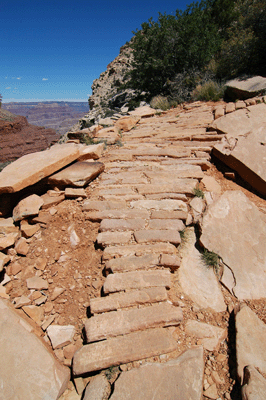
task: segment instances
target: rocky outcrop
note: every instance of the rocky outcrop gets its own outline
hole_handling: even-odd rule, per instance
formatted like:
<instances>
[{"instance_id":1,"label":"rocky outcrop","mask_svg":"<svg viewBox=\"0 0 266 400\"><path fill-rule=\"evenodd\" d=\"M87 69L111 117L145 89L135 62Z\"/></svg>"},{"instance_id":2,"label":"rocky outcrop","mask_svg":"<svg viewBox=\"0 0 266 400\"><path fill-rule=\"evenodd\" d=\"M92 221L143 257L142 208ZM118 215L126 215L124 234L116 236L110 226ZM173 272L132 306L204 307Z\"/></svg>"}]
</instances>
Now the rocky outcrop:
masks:
<instances>
[{"instance_id":1,"label":"rocky outcrop","mask_svg":"<svg viewBox=\"0 0 266 400\"><path fill-rule=\"evenodd\" d=\"M46 149L53 143L59 139L59 135L54 129L47 129L29 124L26 117L19 116L12 114L6 110L0 109L0 135L1 141L0 158L0 162L12 161L24 155L38 151L41 151Z\"/></svg>"},{"instance_id":2,"label":"rocky outcrop","mask_svg":"<svg viewBox=\"0 0 266 400\"><path fill-rule=\"evenodd\" d=\"M239 78L226 82L226 93L229 98L233 100L240 99L244 100L256 96L260 94L265 94L266 88L266 78L259 76L255 76L250 78Z\"/></svg>"}]
</instances>

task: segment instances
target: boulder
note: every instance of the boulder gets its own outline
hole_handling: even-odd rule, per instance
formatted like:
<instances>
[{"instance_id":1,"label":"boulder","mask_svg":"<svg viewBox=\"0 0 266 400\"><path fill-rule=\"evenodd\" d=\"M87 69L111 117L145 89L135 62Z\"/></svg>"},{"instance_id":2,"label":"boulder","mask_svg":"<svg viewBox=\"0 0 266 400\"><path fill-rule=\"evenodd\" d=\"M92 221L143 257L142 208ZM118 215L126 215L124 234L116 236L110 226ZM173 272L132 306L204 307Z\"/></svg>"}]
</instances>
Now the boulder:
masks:
<instances>
[{"instance_id":1,"label":"boulder","mask_svg":"<svg viewBox=\"0 0 266 400\"><path fill-rule=\"evenodd\" d=\"M246 366L244 369L244 380L242 388L242 399L245 400L259 400L264 398L266 393L266 380L254 367L250 366Z\"/></svg>"},{"instance_id":2,"label":"boulder","mask_svg":"<svg viewBox=\"0 0 266 400\"><path fill-rule=\"evenodd\" d=\"M138 368L123 372L115 383L115 388L110 400L164 400L182 399L199 400L202 398L202 383L204 370L203 351L203 347L196 347L187 351L177 358L164 363L148 363Z\"/></svg>"},{"instance_id":3,"label":"boulder","mask_svg":"<svg viewBox=\"0 0 266 400\"><path fill-rule=\"evenodd\" d=\"M115 126L118 130L122 130L123 132L127 132L129 131L139 122L140 118L140 117L129 116L127 117L123 117L118 120L115 124Z\"/></svg>"},{"instance_id":4,"label":"boulder","mask_svg":"<svg viewBox=\"0 0 266 400\"><path fill-rule=\"evenodd\" d=\"M0 193L11 193L16 192L35 183L59 170L72 162L78 158L80 154L79 146L74 144L53 145L49 150L25 155L7 166L0 174Z\"/></svg>"},{"instance_id":5,"label":"boulder","mask_svg":"<svg viewBox=\"0 0 266 400\"><path fill-rule=\"evenodd\" d=\"M92 159L96 160L100 158L103 152L104 148L104 143L98 143L100 144L84 146L80 147L80 156L78 157L78 161L83 161L88 159Z\"/></svg>"},{"instance_id":6,"label":"boulder","mask_svg":"<svg viewBox=\"0 0 266 400\"><path fill-rule=\"evenodd\" d=\"M77 162L68 167L53 175L48 178L48 183L56 186L63 187L68 186L79 187L83 187L88 184L91 180L95 179L104 169L104 164L99 162Z\"/></svg>"},{"instance_id":7,"label":"boulder","mask_svg":"<svg viewBox=\"0 0 266 400\"><path fill-rule=\"evenodd\" d=\"M255 76L250 78L238 78L231 80L226 83L226 95L233 100L240 99L248 99L257 95L266 90L266 78L259 76Z\"/></svg>"},{"instance_id":8,"label":"boulder","mask_svg":"<svg viewBox=\"0 0 266 400\"><path fill-rule=\"evenodd\" d=\"M203 218L201 227L202 233L200 240L201 244L208 250L218 254L222 259L224 264L231 270L236 285L231 289L237 298L241 300L248 299L266 298L266 222L265 217L253 203L240 191L227 191L217 200L210 205Z\"/></svg>"},{"instance_id":9,"label":"boulder","mask_svg":"<svg viewBox=\"0 0 266 400\"><path fill-rule=\"evenodd\" d=\"M217 144L213 147L213 154L232 169L236 171L239 175L257 191L265 196L266 194L266 160L265 155L266 133L266 104L262 103L244 110L239 110L233 113L224 116L213 123L212 128L227 135Z\"/></svg>"},{"instance_id":10,"label":"boulder","mask_svg":"<svg viewBox=\"0 0 266 400\"><path fill-rule=\"evenodd\" d=\"M201 255L195 246L196 238L194 228L187 228L185 232L185 238L180 250L181 260L181 264L178 273L180 285L184 293L191 298L192 301L202 308L207 309L209 308L216 312L222 312L226 310L226 307L220 287L217 279L212 268L209 268L203 263Z\"/></svg>"},{"instance_id":11,"label":"boulder","mask_svg":"<svg viewBox=\"0 0 266 400\"><path fill-rule=\"evenodd\" d=\"M259 369L261 373L266 374L266 326L250 308L246 305L242 304L235 317L236 335L236 346L237 368L237 372L241 382L243 382L244 370L245 366L251 366Z\"/></svg>"},{"instance_id":12,"label":"boulder","mask_svg":"<svg viewBox=\"0 0 266 400\"><path fill-rule=\"evenodd\" d=\"M13 210L13 220L16 222L28 217L31 217L39 214L39 210L44 203L43 199L39 196L35 194L33 194L21 200Z\"/></svg>"},{"instance_id":13,"label":"boulder","mask_svg":"<svg viewBox=\"0 0 266 400\"><path fill-rule=\"evenodd\" d=\"M83 400L108 400L111 392L111 386L106 377L104 374L99 374L91 379L85 390Z\"/></svg>"},{"instance_id":14,"label":"boulder","mask_svg":"<svg viewBox=\"0 0 266 400\"><path fill-rule=\"evenodd\" d=\"M21 399L33 400L54 399L58 399L67 387L70 376L68 368L63 366L57 361L52 353L41 340L34 333L33 327L25 320L8 304L0 299L0 358L5 361L0 364L0 377L1 397L6 400Z\"/></svg>"},{"instance_id":15,"label":"boulder","mask_svg":"<svg viewBox=\"0 0 266 400\"><path fill-rule=\"evenodd\" d=\"M156 114L157 110L154 109L149 106L142 106L137 108L133 111L131 111L128 113L132 116L137 116L142 118L145 117L150 117Z\"/></svg>"}]
</instances>

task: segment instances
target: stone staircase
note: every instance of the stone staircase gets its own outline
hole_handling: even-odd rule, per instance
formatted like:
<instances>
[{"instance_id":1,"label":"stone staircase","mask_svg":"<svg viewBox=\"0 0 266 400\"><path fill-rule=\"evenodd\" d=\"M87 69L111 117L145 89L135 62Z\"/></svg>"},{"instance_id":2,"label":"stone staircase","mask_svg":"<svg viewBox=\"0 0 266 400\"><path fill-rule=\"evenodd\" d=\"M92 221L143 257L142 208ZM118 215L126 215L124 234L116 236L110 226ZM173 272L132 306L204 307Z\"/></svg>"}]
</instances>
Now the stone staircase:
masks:
<instances>
[{"instance_id":1,"label":"stone staircase","mask_svg":"<svg viewBox=\"0 0 266 400\"><path fill-rule=\"evenodd\" d=\"M97 244L104 249L102 257L103 271L106 277L102 290L103 297L91 299L90 304L91 317L85 322L86 344L75 355L73 361L73 372L76 376L138 360L148 359L173 352L177 349L177 344L168 328L182 324L183 318L182 308L170 300L168 293L173 283L173 273L180 265L179 252L178 248L182 240L180 234L190 220L189 203L194 196L194 192L210 165L210 153L214 144L224 136L213 132L208 132L206 127L214 121L212 106L196 103L184 110L141 119L135 129L123 133L121 139L122 145L120 149L114 148L107 151L104 158L105 170L92 189L90 198L83 203L83 210L88 220L100 222Z\"/></svg>"}]
</instances>

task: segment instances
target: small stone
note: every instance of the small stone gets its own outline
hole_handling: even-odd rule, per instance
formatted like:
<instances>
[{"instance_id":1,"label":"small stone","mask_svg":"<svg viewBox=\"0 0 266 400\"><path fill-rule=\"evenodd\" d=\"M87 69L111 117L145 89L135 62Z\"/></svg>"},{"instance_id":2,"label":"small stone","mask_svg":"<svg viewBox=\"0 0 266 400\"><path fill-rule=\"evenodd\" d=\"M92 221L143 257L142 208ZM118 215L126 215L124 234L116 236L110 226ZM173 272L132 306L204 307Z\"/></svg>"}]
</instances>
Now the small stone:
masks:
<instances>
[{"instance_id":1,"label":"small stone","mask_svg":"<svg viewBox=\"0 0 266 400\"><path fill-rule=\"evenodd\" d=\"M39 277L33 276L35 277L29 278L26 280L28 289L32 289L39 290L48 289L48 282L45 280Z\"/></svg>"},{"instance_id":2,"label":"small stone","mask_svg":"<svg viewBox=\"0 0 266 400\"><path fill-rule=\"evenodd\" d=\"M63 347L71 343L74 337L75 331L75 327L71 325L62 326L60 325L50 325L47 329L47 333L51 341L53 349L55 349Z\"/></svg>"},{"instance_id":3,"label":"small stone","mask_svg":"<svg viewBox=\"0 0 266 400\"><path fill-rule=\"evenodd\" d=\"M28 217L38 215L39 211L39 210L43 204L43 200L38 195L34 194L22 199L13 210L13 220L16 222Z\"/></svg>"},{"instance_id":4,"label":"small stone","mask_svg":"<svg viewBox=\"0 0 266 400\"><path fill-rule=\"evenodd\" d=\"M42 271L46 269L45 268L47 264L47 259L45 258L39 257L35 260L34 267L37 269Z\"/></svg>"},{"instance_id":5,"label":"small stone","mask_svg":"<svg viewBox=\"0 0 266 400\"><path fill-rule=\"evenodd\" d=\"M49 317L45 319L41 326L44 331L47 329L50 324L51 326L51 324L55 319L55 315L50 315Z\"/></svg>"},{"instance_id":6,"label":"small stone","mask_svg":"<svg viewBox=\"0 0 266 400\"><path fill-rule=\"evenodd\" d=\"M94 281L92 283L92 287L97 290L102 286L102 282L99 280Z\"/></svg>"},{"instance_id":7,"label":"small stone","mask_svg":"<svg viewBox=\"0 0 266 400\"><path fill-rule=\"evenodd\" d=\"M28 220L22 220L20 224L20 228L21 232L24 237L29 238L33 236L40 228L40 225L38 224L31 225L26 221Z\"/></svg>"},{"instance_id":8,"label":"small stone","mask_svg":"<svg viewBox=\"0 0 266 400\"><path fill-rule=\"evenodd\" d=\"M9 296L6 292L6 288L0 284L0 297L5 299L9 299Z\"/></svg>"},{"instance_id":9,"label":"small stone","mask_svg":"<svg viewBox=\"0 0 266 400\"><path fill-rule=\"evenodd\" d=\"M29 246L25 238L21 237L16 243L15 245L15 249L18 254L26 256L27 255L29 250Z\"/></svg>"},{"instance_id":10,"label":"small stone","mask_svg":"<svg viewBox=\"0 0 266 400\"><path fill-rule=\"evenodd\" d=\"M53 207L49 209L49 211L50 215L54 216L58 211L56 208Z\"/></svg>"},{"instance_id":11,"label":"small stone","mask_svg":"<svg viewBox=\"0 0 266 400\"><path fill-rule=\"evenodd\" d=\"M41 296L36 300L35 299L35 303L38 307L39 306L44 303L46 302L47 298L48 297L43 295Z\"/></svg>"},{"instance_id":12,"label":"small stone","mask_svg":"<svg viewBox=\"0 0 266 400\"><path fill-rule=\"evenodd\" d=\"M9 256L5 254L0 252L0 272L2 271L4 267L8 262L10 260L10 256Z\"/></svg>"},{"instance_id":13,"label":"small stone","mask_svg":"<svg viewBox=\"0 0 266 400\"><path fill-rule=\"evenodd\" d=\"M67 345L63 348L64 356L67 359L72 359L75 353L78 349L78 347L74 344L70 343L72 344Z\"/></svg>"},{"instance_id":14,"label":"small stone","mask_svg":"<svg viewBox=\"0 0 266 400\"><path fill-rule=\"evenodd\" d=\"M16 297L14 300L15 304L15 308L20 308L24 306L29 305L31 302L31 300L27 297L23 295L20 297Z\"/></svg>"},{"instance_id":15,"label":"small stone","mask_svg":"<svg viewBox=\"0 0 266 400\"><path fill-rule=\"evenodd\" d=\"M42 324L43 316L44 313L42 308L32 305L28 305L30 306L23 306L22 308L25 313L39 325L41 325Z\"/></svg>"},{"instance_id":16,"label":"small stone","mask_svg":"<svg viewBox=\"0 0 266 400\"><path fill-rule=\"evenodd\" d=\"M218 398L218 394L217 389L215 384L211 385L208 389L203 392L204 396L209 398L210 399L216 400Z\"/></svg>"},{"instance_id":17,"label":"small stone","mask_svg":"<svg viewBox=\"0 0 266 400\"><path fill-rule=\"evenodd\" d=\"M56 287L53 292L51 296L51 299L52 301L59 297L65 290L64 288Z\"/></svg>"},{"instance_id":18,"label":"small stone","mask_svg":"<svg viewBox=\"0 0 266 400\"><path fill-rule=\"evenodd\" d=\"M106 377L104 374L100 374L93 378L87 386L84 395L83 399L86 400L108 400L111 392L111 386Z\"/></svg>"},{"instance_id":19,"label":"small stone","mask_svg":"<svg viewBox=\"0 0 266 400\"><path fill-rule=\"evenodd\" d=\"M77 393L80 395L82 395L83 392L85 387L83 379L80 377L76 378L74 378L74 382L76 389Z\"/></svg>"},{"instance_id":20,"label":"small stone","mask_svg":"<svg viewBox=\"0 0 266 400\"><path fill-rule=\"evenodd\" d=\"M3 250L13 245L15 241L17 234L17 233L14 234L12 233L9 234L3 237L0 237L0 250Z\"/></svg>"}]
</instances>

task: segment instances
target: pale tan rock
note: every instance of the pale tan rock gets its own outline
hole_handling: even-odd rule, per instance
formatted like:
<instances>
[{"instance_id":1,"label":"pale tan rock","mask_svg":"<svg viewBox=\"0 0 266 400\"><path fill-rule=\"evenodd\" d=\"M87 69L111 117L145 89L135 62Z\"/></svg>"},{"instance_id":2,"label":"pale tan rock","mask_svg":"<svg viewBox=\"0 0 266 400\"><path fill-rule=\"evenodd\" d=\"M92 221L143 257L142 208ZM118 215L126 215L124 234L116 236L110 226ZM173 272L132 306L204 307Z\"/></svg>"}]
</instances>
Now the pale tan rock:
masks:
<instances>
[{"instance_id":1,"label":"pale tan rock","mask_svg":"<svg viewBox=\"0 0 266 400\"><path fill-rule=\"evenodd\" d=\"M53 175L48 178L48 183L54 185L63 187L67 186L82 187L86 185L91 181L97 177L104 169L104 164L99 162L77 162Z\"/></svg>"},{"instance_id":2,"label":"pale tan rock","mask_svg":"<svg viewBox=\"0 0 266 400\"><path fill-rule=\"evenodd\" d=\"M82 188L66 188L65 191L65 197L68 198L77 198L81 197L83 198L87 198L87 196L85 190Z\"/></svg>"},{"instance_id":3,"label":"pale tan rock","mask_svg":"<svg viewBox=\"0 0 266 400\"><path fill-rule=\"evenodd\" d=\"M171 273L167 270L158 270L154 271L148 271L128 272L121 274L117 273L113 274L109 274L106 279L103 287L104 293L111 293L120 291L128 289L142 289L152 287L163 287L170 288L171 284Z\"/></svg>"},{"instance_id":4,"label":"pale tan rock","mask_svg":"<svg viewBox=\"0 0 266 400\"><path fill-rule=\"evenodd\" d=\"M149 213L147 210L127 209L121 210L112 210L94 211L86 212L85 217L85 218L94 222L99 222L103 220L104 219L124 219L122 220L131 219L136 219L140 218L144 220L149 218Z\"/></svg>"},{"instance_id":5,"label":"pale tan rock","mask_svg":"<svg viewBox=\"0 0 266 400\"><path fill-rule=\"evenodd\" d=\"M205 175L201 181L204 185L206 190L212 192L219 194L221 194L221 188L220 184L216 181L216 179L211 176L209 176Z\"/></svg>"},{"instance_id":6,"label":"pale tan rock","mask_svg":"<svg viewBox=\"0 0 266 400\"><path fill-rule=\"evenodd\" d=\"M243 303L235 318L236 328L236 345L237 367L237 373L243 383L244 367L248 365L259 369L262 373L266 374L266 358L265 354L266 338L266 326L250 308Z\"/></svg>"},{"instance_id":7,"label":"pale tan rock","mask_svg":"<svg viewBox=\"0 0 266 400\"><path fill-rule=\"evenodd\" d=\"M2 285L0 283L0 298L5 299L9 299L9 295L6 293L6 288Z\"/></svg>"},{"instance_id":8,"label":"pale tan rock","mask_svg":"<svg viewBox=\"0 0 266 400\"><path fill-rule=\"evenodd\" d=\"M41 325L44 317L44 312L42 308L34 305L29 305L27 306L23 306L22 308L25 313L34 321L39 325Z\"/></svg>"},{"instance_id":9,"label":"pale tan rock","mask_svg":"<svg viewBox=\"0 0 266 400\"><path fill-rule=\"evenodd\" d=\"M217 389L216 384L212 384L208 389L203 392L204 396L210 399L216 400L218 397L218 393Z\"/></svg>"},{"instance_id":10,"label":"pale tan rock","mask_svg":"<svg viewBox=\"0 0 266 400\"><path fill-rule=\"evenodd\" d=\"M125 272L143 269L146 269L155 267L159 262L159 256L155 254L147 254L142 256L136 257L136 256L116 258L108 261L105 266L105 269L114 272Z\"/></svg>"},{"instance_id":11,"label":"pale tan rock","mask_svg":"<svg viewBox=\"0 0 266 400\"><path fill-rule=\"evenodd\" d=\"M78 161L84 161L89 159L93 159L95 160L99 159L102 155L104 148L104 143L100 143L98 144L85 146L81 146L80 149L80 154L78 158Z\"/></svg>"},{"instance_id":12,"label":"pale tan rock","mask_svg":"<svg viewBox=\"0 0 266 400\"><path fill-rule=\"evenodd\" d=\"M203 262L200 254L195 247L196 238L194 228L187 228L185 232L186 238L179 251L181 258L181 264L178 270L178 274L180 285L184 293L193 301L201 307L205 309L209 308L217 312L222 312L226 310L226 305L224 301L223 296L216 277L212 269L208 268Z\"/></svg>"},{"instance_id":13,"label":"pale tan rock","mask_svg":"<svg viewBox=\"0 0 266 400\"><path fill-rule=\"evenodd\" d=\"M44 331L46 331L46 330L52 323L55 319L55 315L51 315L47 317L44 321L41 326Z\"/></svg>"},{"instance_id":14,"label":"pale tan rock","mask_svg":"<svg viewBox=\"0 0 266 400\"><path fill-rule=\"evenodd\" d=\"M200 240L204 247L220 256L225 264L229 267L233 274L236 284L232 291L240 300L247 299L257 299L266 297L266 274L265 270L266 260L266 248L264 244L266 241L266 223L257 207L240 191L227 191L215 202L210 205L204 216L202 224L202 233Z\"/></svg>"},{"instance_id":15,"label":"pale tan rock","mask_svg":"<svg viewBox=\"0 0 266 400\"><path fill-rule=\"evenodd\" d=\"M231 102L230 102L226 104L225 113L227 114L235 111L235 103Z\"/></svg>"},{"instance_id":16,"label":"pale tan rock","mask_svg":"<svg viewBox=\"0 0 266 400\"><path fill-rule=\"evenodd\" d=\"M115 257L129 257L134 255L139 256L152 253L155 254L169 253L170 254L176 254L177 251L175 246L169 243L155 243L153 244L138 244L122 246L110 246L104 249L103 256L102 254L102 259L105 261Z\"/></svg>"},{"instance_id":17,"label":"pale tan rock","mask_svg":"<svg viewBox=\"0 0 266 400\"><path fill-rule=\"evenodd\" d=\"M26 280L28 289L33 289L37 290L48 289L48 285L49 287L47 280L45 280L40 277L35 276L31 278L29 278Z\"/></svg>"},{"instance_id":18,"label":"pale tan rock","mask_svg":"<svg viewBox=\"0 0 266 400\"><path fill-rule=\"evenodd\" d=\"M111 393L111 386L109 382L104 374L100 374L96 376L92 378L92 379L87 386L85 390L83 400L108 400Z\"/></svg>"},{"instance_id":19,"label":"pale tan rock","mask_svg":"<svg viewBox=\"0 0 266 400\"><path fill-rule=\"evenodd\" d=\"M141 117L126 116L128 117L123 117L118 119L115 123L115 127L119 130L123 130L121 131L126 132L130 131L139 121Z\"/></svg>"},{"instance_id":20,"label":"pale tan rock","mask_svg":"<svg viewBox=\"0 0 266 400\"><path fill-rule=\"evenodd\" d=\"M152 210L151 213L151 219L177 219L186 220L188 214L186 209L186 211L176 210L171 211L163 210Z\"/></svg>"},{"instance_id":21,"label":"pale tan rock","mask_svg":"<svg viewBox=\"0 0 266 400\"><path fill-rule=\"evenodd\" d=\"M20 265L19 263L15 261L15 262L10 263L7 268L7 271L9 275L14 275L14 276L18 274L22 269L21 263Z\"/></svg>"},{"instance_id":22,"label":"pale tan rock","mask_svg":"<svg viewBox=\"0 0 266 400\"><path fill-rule=\"evenodd\" d=\"M67 359L72 359L75 353L78 349L78 346L75 344L71 343L71 344L64 346L63 350L64 356Z\"/></svg>"},{"instance_id":23,"label":"pale tan rock","mask_svg":"<svg viewBox=\"0 0 266 400\"><path fill-rule=\"evenodd\" d=\"M42 209L47 209L56 205L60 203L65 200L65 194L62 194L58 196L51 196L47 193L41 196L41 197L43 201Z\"/></svg>"},{"instance_id":24,"label":"pale tan rock","mask_svg":"<svg viewBox=\"0 0 266 400\"><path fill-rule=\"evenodd\" d=\"M168 242L177 245L181 243L181 240L180 235L178 231L172 229L164 230L151 230L145 229L147 230L141 230L134 232L134 236L137 242L137 243L141 243L162 242Z\"/></svg>"},{"instance_id":25,"label":"pale tan rock","mask_svg":"<svg viewBox=\"0 0 266 400\"><path fill-rule=\"evenodd\" d=\"M55 287L53 292L51 296L51 300L53 301L54 300L62 294L65 290L65 288L57 287Z\"/></svg>"},{"instance_id":26,"label":"pale tan rock","mask_svg":"<svg viewBox=\"0 0 266 400\"><path fill-rule=\"evenodd\" d=\"M175 168L171 168L173 167L168 168L165 166L163 170L155 171L145 171L145 175L150 179L152 183L158 183L158 181L162 181L162 183L167 183L165 182L174 183L176 179L177 180L181 178L192 178L199 179L203 178L204 174L201 169L200 166L196 165L184 164L180 164L182 165L176 165Z\"/></svg>"},{"instance_id":27,"label":"pale tan rock","mask_svg":"<svg viewBox=\"0 0 266 400\"><path fill-rule=\"evenodd\" d=\"M107 144L113 144L120 139L119 133L117 128L114 126L109 126L111 127L104 128L100 130L96 133L95 138L100 139L106 140Z\"/></svg>"},{"instance_id":28,"label":"pale tan rock","mask_svg":"<svg viewBox=\"0 0 266 400\"><path fill-rule=\"evenodd\" d=\"M15 308L20 308L27 305L31 304L31 300L27 297L25 295L21 295L23 296L14 299L15 303Z\"/></svg>"},{"instance_id":29,"label":"pale tan rock","mask_svg":"<svg viewBox=\"0 0 266 400\"><path fill-rule=\"evenodd\" d=\"M196 197L195 197L191 200L190 204L192 217L193 217L193 222L196 224L202 218L203 214L204 211L206 207L206 203L205 202L202 198Z\"/></svg>"},{"instance_id":30,"label":"pale tan rock","mask_svg":"<svg viewBox=\"0 0 266 400\"><path fill-rule=\"evenodd\" d=\"M40 229L40 225L38 224L31 225L26 221L28 220L22 220L20 224L20 229L23 236L27 238L31 237Z\"/></svg>"},{"instance_id":31,"label":"pale tan rock","mask_svg":"<svg viewBox=\"0 0 266 400\"><path fill-rule=\"evenodd\" d=\"M133 116L141 117L142 118L154 116L156 114L157 110L154 109L149 106L143 106L141 107L137 107L134 111L130 111L129 114Z\"/></svg>"},{"instance_id":32,"label":"pale tan rock","mask_svg":"<svg viewBox=\"0 0 266 400\"><path fill-rule=\"evenodd\" d=\"M13 210L13 220L16 222L28 217L38 215L39 211L39 210L43 204L44 203L41 197L36 195L37 194L33 194L21 200Z\"/></svg>"},{"instance_id":33,"label":"pale tan rock","mask_svg":"<svg viewBox=\"0 0 266 400\"><path fill-rule=\"evenodd\" d=\"M34 267L37 269L42 271L46 269L45 268L47 264L47 259L42 257L38 257L35 261L34 263Z\"/></svg>"},{"instance_id":34,"label":"pale tan rock","mask_svg":"<svg viewBox=\"0 0 266 400\"><path fill-rule=\"evenodd\" d=\"M45 398L57 399L66 390L70 375L68 368L62 366L44 344L36 335L31 325L19 315L6 303L0 300L0 328L1 332L0 339L0 359L6 361L0 365L1 387L1 397L4 399L13 399L42 400Z\"/></svg>"},{"instance_id":35,"label":"pale tan rock","mask_svg":"<svg viewBox=\"0 0 266 400\"><path fill-rule=\"evenodd\" d=\"M139 200L137 201L132 201L130 204L132 208L144 209L151 210L157 210L176 211L174 210L180 211L187 212L187 204L180 200L163 200L159 201L155 200Z\"/></svg>"},{"instance_id":36,"label":"pale tan rock","mask_svg":"<svg viewBox=\"0 0 266 400\"><path fill-rule=\"evenodd\" d=\"M16 192L39 181L47 176L52 174L75 160L79 155L79 146L72 144L53 145L49 150L47 150L40 152L28 154L20 158L9 165L0 173L0 193L11 193Z\"/></svg>"},{"instance_id":37,"label":"pale tan rock","mask_svg":"<svg viewBox=\"0 0 266 400\"><path fill-rule=\"evenodd\" d=\"M18 254L27 256L29 250L29 246L25 238L21 237L16 243L15 245L15 249Z\"/></svg>"},{"instance_id":38,"label":"pale tan rock","mask_svg":"<svg viewBox=\"0 0 266 400\"><path fill-rule=\"evenodd\" d=\"M214 112L214 118L215 120L225 115L225 110L223 106L220 106L216 108Z\"/></svg>"},{"instance_id":39,"label":"pale tan rock","mask_svg":"<svg viewBox=\"0 0 266 400\"><path fill-rule=\"evenodd\" d=\"M180 179L175 181L175 183L171 184L166 184L168 185L162 184L140 185L136 185L138 192L139 193L143 195L153 194L168 193L189 194L193 194L193 192L198 183L198 181L194 179Z\"/></svg>"},{"instance_id":40,"label":"pale tan rock","mask_svg":"<svg viewBox=\"0 0 266 400\"><path fill-rule=\"evenodd\" d=\"M116 336L128 334L132 332L163 326L174 326L178 325L183 321L182 309L165 302L161 304L154 304L150 306L138 309L133 309L118 311L112 311L107 313L95 315L85 322L85 328L87 341L88 343Z\"/></svg>"},{"instance_id":41,"label":"pale tan rock","mask_svg":"<svg viewBox=\"0 0 266 400\"><path fill-rule=\"evenodd\" d=\"M126 209L127 205L126 206L126 202L121 199L122 200L116 201L110 201L90 200L86 200L83 205L83 211L100 211L113 210Z\"/></svg>"},{"instance_id":42,"label":"pale tan rock","mask_svg":"<svg viewBox=\"0 0 266 400\"><path fill-rule=\"evenodd\" d=\"M5 265L9 262L10 258L11 257L1 252L0 253L0 272L2 271Z\"/></svg>"},{"instance_id":43,"label":"pale tan rock","mask_svg":"<svg viewBox=\"0 0 266 400\"><path fill-rule=\"evenodd\" d=\"M105 246L117 244L127 244L131 240L132 232L130 231L128 232L103 232L98 234L97 239L97 243L100 245Z\"/></svg>"},{"instance_id":44,"label":"pale tan rock","mask_svg":"<svg viewBox=\"0 0 266 400\"><path fill-rule=\"evenodd\" d=\"M255 96L261 92L266 88L266 78L259 76L253 76L253 77L245 79L239 78L234 79L227 82L226 81L227 90L227 92L228 90L230 95L235 95L234 99L235 98L239 98L243 99L248 98Z\"/></svg>"},{"instance_id":45,"label":"pale tan rock","mask_svg":"<svg viewBox=\"0 0 266 400\"><path fill-rule=\"evenodd\" d=\"M221 343L226 337L227 333L226 329L223 329L219 327L204 323L193 320L188 320L185 326L185 330L188 335L192 335L201 340L196 344L202 344L205 349L209 351L218 351Z\"/></svg>"},{"instance_id":46,"label":"pale tan rock","mask_svg":"<svg viewBox=\"0 0 266 400\"><path fill-rule=\"evenodd\" d=\"M144 220L140 218L136 218L134 219L130 219L126 220L120 219L105 219L101 221L100 228L99 227L100 232L109 231L126 231L130 230L131 231L135 230L142 229L145 227L145 220Z\"/></svg>"},{"instance_id":47,"label":"pale tan rock","mask_svg":"<svg viewBox=\"0 0 266 400\"><path fill-rule=\"evenodd\" d=\"M67 325L63 326L59 325L50 325L47 329L47 333L49 338L51 341L53 349L55 349L63 347L71 343L74 337L75 333L75 327L71 325Z\"/></svg>"},{"instance_id":48,"label":"pale tan rock","mask_svg":"<svg viewBox=\"0 0 266 400\"><path fill-rule=\"evenodd\" d=\"M162 354L168 353L175 350L177 346L176 342L169 333L162 328L158 328L140 332L136 332L120 337L107 339L107 340L83 346L82 348L75 353L73 360L73 374L78 375L107 368L118 365Z\"/></svg>"},{"instance_id":49,"label":"pale tan rock","mask_svg":"<svg viewBox=\"0 0 266 400\"><path fill-rule=\"evenodd\" d=\"M246 366L244 369L244 380L242 388L242 399L245 400L259 400L264 398L265 397L266 389L266 380L254 367L250 366Z\"/></svg>"},{"instance_id":50,"label":"pale tan rock","mask_svg":"<svg viewBox=\"0 0 266 400\"><path fill-rule=\"evenodd\" d=\"M14 233L18 232L19 228L16 226L14 224L13 218L9 217L11 218L0 218L0 235L7 235L10 233Z\"/></svg>"},{"instance_id":51,"label":"pale tan rock","mask_svg":"<svg viewBox=\"0 0 266 400\"><path fill-rule=\"evenodd\" d=\"M185 352L177 358L164 363L148 363L138 368L122 373L115 383L114 392L110 399L113 400L133 400L137 399L142 400L166 400L181 399L200 400L202 397L202 383L204 371L203 351L201 347L196 347Z\"/></svg>"},{"instance_id":52,"label":"pale tan rock","mask_svg":"<svg viewBox=\"0 0 266 400\"><path fill-rule=\"evenodd\" d=\"M148 227L149 229L158 230L171 230L182 231L185 227L184 223L180 220L176 219L153 219L148 222Z\"/></svg>"},{"instance_id":53,"label":"pale tan rock","mask_svg":"<svg viewBox=\"0 0 266 400\"><path fill-rule=\"evenodd\" d=\"M180 266L181 261L179 256L178 255L162 254L160 258L159 265L166 267L168 267L173 271L179 268Z\"/></svg>"},{"instance_id":54,"label":"pale tan rock","mask_svg":"<svg viewBox=\"0 0 266 400\"><path fill-rule=\"evenodd\" d=\"M90 310L92 314L94 314L112 311L128 307L149 303L162 302L167 300L167 293L165 288L161 287L157 287L155 288L151 288L123 293L118 293L112 294L103 298L94 298L90 299Z\"/></svg>"},{"instance_id":55,"label":"pale tan rock","mask_svg":"<svg viewBox=\"0 0 266 400\"><path fill-rule=\"evenodd\" d=\"M16 240L17 233L11 233L5 236L1 237L0 238L0 250L3 250L11 246L15 243L15 238Z\"/></svg>"},{"instance_id":56,"label":"pale tan rock","mask_svg":"<svg viewBox=\"0 0 266 400\"><path fill-rule=\"evenodd\" d=\"M244 101L240 100L236 102L235 105L236 110L242 109L246 108L246 105Z\"/></svg>"}]
</instances>

